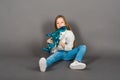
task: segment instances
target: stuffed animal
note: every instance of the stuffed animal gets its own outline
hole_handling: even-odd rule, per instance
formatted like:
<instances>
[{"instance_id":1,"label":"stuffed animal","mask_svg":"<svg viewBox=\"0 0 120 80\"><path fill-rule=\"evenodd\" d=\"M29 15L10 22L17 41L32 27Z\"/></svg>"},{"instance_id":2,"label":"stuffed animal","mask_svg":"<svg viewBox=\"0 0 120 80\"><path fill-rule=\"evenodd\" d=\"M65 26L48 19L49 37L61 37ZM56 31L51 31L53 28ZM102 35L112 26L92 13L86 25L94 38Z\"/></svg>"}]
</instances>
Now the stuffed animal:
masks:
<instances>
[{"instance_id":1,"label":"stuffed animal","mask_svg":"<svg viewBox=\"0 0 120 80\"><path fill-rule=\"evenodd\" d=\"M50 33L45 36L47 36L52 38L52 43L48 43L47 48L43 48L43 50L49 53L50 53L51 49L58 46L60 39L59 40L60 36L60 33L65 31L66 30L66 26L64 26L58 29L54 32Z\"/></svg>"}]
</instances>

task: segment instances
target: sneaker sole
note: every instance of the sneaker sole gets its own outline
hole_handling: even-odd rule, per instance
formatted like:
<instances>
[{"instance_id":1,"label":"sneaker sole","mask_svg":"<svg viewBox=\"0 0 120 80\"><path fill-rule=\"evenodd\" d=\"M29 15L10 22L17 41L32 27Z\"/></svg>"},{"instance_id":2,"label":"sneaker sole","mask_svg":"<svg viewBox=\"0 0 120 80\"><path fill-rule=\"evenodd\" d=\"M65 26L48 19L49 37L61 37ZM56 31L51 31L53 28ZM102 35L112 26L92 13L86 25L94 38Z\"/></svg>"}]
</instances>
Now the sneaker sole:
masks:
<instances>
[{"instance_id":1,"label":"sneaker sole","mask_svg":"<svg viewBox=\"0 0 120 80\"><path fill-rule=\"evenodd\" d=\"M40 71L43 72L47 71L46 70L46 59L45 58L41 58L39 62Z\"/></svg>"},{"instance_id":2,"label":"sneaker sole","mask_svg":"<svg viewBox=\"0 0 120 80\"><path fill-rule=\"evenodd\" d=\"M70 66L71 69L85 69L86 68L86 64L79 64L75 66L71 65Z\"/></svg>"}]
</instances>

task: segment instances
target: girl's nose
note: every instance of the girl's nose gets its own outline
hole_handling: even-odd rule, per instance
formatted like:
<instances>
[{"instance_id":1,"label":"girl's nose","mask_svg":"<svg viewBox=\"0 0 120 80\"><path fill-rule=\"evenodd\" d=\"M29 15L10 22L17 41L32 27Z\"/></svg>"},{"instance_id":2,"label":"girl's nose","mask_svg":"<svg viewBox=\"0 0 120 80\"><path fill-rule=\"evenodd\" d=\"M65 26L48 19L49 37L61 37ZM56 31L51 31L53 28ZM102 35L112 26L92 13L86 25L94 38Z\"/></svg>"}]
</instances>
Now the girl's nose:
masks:
<instances>
[{"instance_id":1,"label":"girl's nose","mask_svg":"<svg viewBox=\"0 0 120 80\"><path fill-rule=\"evenodd\" d=\"M61 26L63 26L62 22L60 25Z\"/></svg>"},{"instance_id":2,"label":"girl's nose","mask_svg":"<svg viewBox=\"0 0 120 80\"><path fill-rule=\"evenodd\" d=\"M59 24L60 27L63 25Z\"/></svg>"}]
</instances>

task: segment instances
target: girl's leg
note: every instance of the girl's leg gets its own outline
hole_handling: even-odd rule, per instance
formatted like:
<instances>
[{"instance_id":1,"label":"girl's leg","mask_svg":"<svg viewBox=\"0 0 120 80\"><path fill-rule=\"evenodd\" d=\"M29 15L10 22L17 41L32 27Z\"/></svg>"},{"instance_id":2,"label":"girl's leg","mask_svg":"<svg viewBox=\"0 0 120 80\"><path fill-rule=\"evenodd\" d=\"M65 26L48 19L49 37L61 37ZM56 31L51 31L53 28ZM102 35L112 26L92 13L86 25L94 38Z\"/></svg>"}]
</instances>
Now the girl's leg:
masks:
<instances>
[{"instance_id":1,"label":"girl's leg","mask_svg":"<svg viewBox=\"0 0 120 80\"><path fill-rule=\"evenodd\" d=\"M73 69L85 69L86 68L86 64L84 63L82 63L82 59L86 51L86 45L80 45L79 48L79 52L78 50L77 54L75 58L75 61L74 62L70 64L70 68Z\"/></svg>"},{"instance_id":2,"label":"girl's leg","mask_svg":"<svg viewBox=\"0 0 120 80\"><path fill-rule=\"evenodd\" d=\"M80 45L79 47L79 51L78 51L76 56L75 59L77 61L81 62L85 54L86 50L86 45Z\"/></svg>"},{"instance_id":3,"label":"girl's leg","mask_svg":"<svg viewBox=\"0 0 120 80\"><path fill-rule=\"evenodd\" d=\"M75 48L70 51L67 52L64 56L64 60L70 60L75 59L76 56L80 50L81 45ZM80 52L79 54L81 54Z\"/></svg>"},{"instance_id":4,"label":"girl's leg","mask_svg":"<svg viewBox=\"0 0 120 80\"><path fill-rule=\"evenodd\" d=\"M48 57L46 61L47 65L47 67L51 66L52 64L58 61L62 60L64 52L58 52L60 51L53 53L52 55Z\"/></svg>"},{"instance_id":5,"label":"girl's leg","mask_svg":"<svg viewBox=\"0 0 120 80\"><path fill-rule=\"evenodd\" d=\"M62 59L63 55L64 52L56 52L54 53L46 59L45 58L41 58L39 61L39 65L41 72L45 72L47 67L51 66L52 64Z\"/></svg>"}]
</instances>

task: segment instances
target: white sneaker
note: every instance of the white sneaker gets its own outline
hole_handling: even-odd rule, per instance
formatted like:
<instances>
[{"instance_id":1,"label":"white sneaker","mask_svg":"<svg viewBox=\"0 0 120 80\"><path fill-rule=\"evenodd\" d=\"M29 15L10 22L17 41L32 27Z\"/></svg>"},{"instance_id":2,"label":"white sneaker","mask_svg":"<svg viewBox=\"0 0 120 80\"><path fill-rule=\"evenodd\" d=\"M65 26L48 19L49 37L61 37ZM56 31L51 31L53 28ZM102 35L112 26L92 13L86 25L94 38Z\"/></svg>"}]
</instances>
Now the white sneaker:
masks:
<instances>
[{"instance_id":1,"label":"white sneaker","mask_svg":"<svg viewBox=\"0 0 120 80\"><path fill-rule=\"evenodd\" d=\"M70 68L73 69L85 69L86 68L86 64L81 62L75 61L74 62L70 64Z\"/></svg>"},{"instance_id":2,"label":"white sneaker","mask_svg":"<svg viewBox=\"0 0 120 80\"><path fill-rule=\"evenodd\" d=\"M39 62L40 71L43 72L47 71L46 70L47 64L46 63L46 59L44 57L40 59Z\"/></svg>"}]
</instances>

